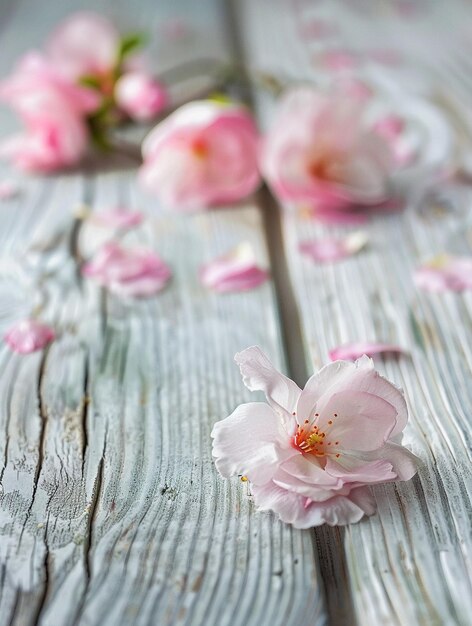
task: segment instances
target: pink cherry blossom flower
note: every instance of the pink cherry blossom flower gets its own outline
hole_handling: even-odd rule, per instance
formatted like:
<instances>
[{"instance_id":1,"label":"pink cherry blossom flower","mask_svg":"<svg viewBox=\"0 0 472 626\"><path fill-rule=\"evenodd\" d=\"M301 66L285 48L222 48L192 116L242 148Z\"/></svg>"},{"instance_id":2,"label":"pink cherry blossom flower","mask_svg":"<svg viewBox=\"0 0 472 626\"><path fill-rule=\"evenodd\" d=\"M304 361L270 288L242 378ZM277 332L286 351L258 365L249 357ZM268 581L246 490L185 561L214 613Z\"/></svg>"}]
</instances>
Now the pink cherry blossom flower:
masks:
<instances>
[{"instance_id":1,"label":"pink cherry blossom flower","mask_svg":"<svg viewBox=\"0 0 472 626\"><path fill-rule=\"evenodd\" d=\"M364 355L371 357L381 354L389 353L394 354L403 354L404 350L396 345L383 343L371 342L353 342L336 347L329 351L329 356L331 361L344 360L354 361L360 358Z\"/></svg>"},{"instance_id":2,"label":"pink cherry blossom flower","mask_svg":"<svg viewBox=\"0 0 472 626\"><path fill-rule=\"evenodd\" d=\"M0 84L0 98L10 104L25 124L25 132L7 139L0 147L0 155L11 159L22 169L34 171L49 171L76 164L87 150L89 137L85 116L97 108L100 102L99 96L90 90L70 83L64 79L38 54L32 52L23 58L12 75Z\"/></svg>"},{"instance_id":3,"label":"pink cherry blossom flower","mask_svg":"<svg viewBox=\"0 0 472 626\"><path fill-rule=\"evenodd\" d=\"M257 161L258 136L252 117L244 107L233 104L223 104L212 101L200 101L186 104L154 128L144 141L142 148L144 162L140 174L141 182L156 194L165 207L186 211L199 209L214 205L231 203L240 200L255 190L260 182Z\"/></svg>"},{"instance_id":4,"label":"pink cherry blossom flower","mask_svg":"<svg viewBox=\"0 0 472 626\"><path fill-rule=\"evenodd\" d=\"M4 339L8 346L15 352L22 354L28 354L40 350L55 339L55 334L52 328L45 324L33 319L26 319L14 325L5 335Z\"/></svg>"},{"instance_id":5,"label":"pink cherry blossom flower","mask_svg":"<svg viewBox=\"0 0 472 626\"><path fill-rule=\"evenodd\" d=\"M103 16L92 12L80 12L70 16L58 26L49 39L46 48L48 56L64 75L73 80L88 75L104 75L109 73L117 63L120 43L120 35L112 23Z\"/></svg>"},{"instance_id":6,"label":"pink cherry blossom flower","mask_svg":"<svg viewBox=\"0 0 472 626\"><path fill-rule=\"evenodd\" d=\"M308 256L313 260L317 262L330 262L340 260L359 252L367 244L368 238L364 232L358 231L341 238L329 237L322 238L312 241L308 241L300 243L299 248L302 253Z\"/></svg>"},{"instance_id":7,"label":"pink cherry blossom flower","mask_svg":"<svg viewBox=\"0 0 472 626\"><path fill-rule=\"evenodd\" d=\"M168 98L167 91L163 85L150 76L143 72L130 72L123 75L117 82L115 88L115 99L118 107L134 120L141 121L148 121L156 118L159 113L161 113L168 103Z\"/></svg>"},{"instance_id":8,"label":"pink cherry blossom flower","mask_svg":"<svg viewBox=\"0 0 472 626\"><path fill-rule=\"evenodd\" d=\"M416 457L399 443L408 418L407 408L402 392L374 370L372 360L365 356L354 363L339 361L326 366L308 380L303 390L275 369L258 347L251 347L236 355L235 359L240 367L244 384L252 391L264 390L268 404L257 402L240 405L230 416L215 424L212 433L215 464L222 477L243 475L249 482L256 506L261 510L273 510L283 522L292 523L297 528L307 528L326 523L330 525L346 524L359 521L365 514L372 515L376 506L367 486L393 481L410 479L416 473Z\"/></svg>"},{"instance_id":9,"label":"pink cherry blossom flower","mask_svg":"<svg viewBox=\"0 0 472 626\"><path fill-rule=\"evenodd\" d=\"M227 254L214 260L207 264L201 269L200 276L202 283L207 287L219 293L250 290L260 285L268 279L268 272L260 268L257 264L253 249L248 243L243 243Z\"/></svg>"},{"instance_id":10,"label":"pink cherry blossom flower","mask_svg":"<svg viewBox=\"0 0 472 626\"><path fill-rule=\"evenodd\" d=\"M449 291L462 291L472 289L472 257L461 257L446 255L440 255L429 262L415 272L415 281L418 287L425 290L434 292Z\"/></svg>"},{"instance_id":11,"label":"pink cherry blossom flower","mask_svg":"<svg viewBox=\"0 0 472 626\"><path fill-rule=\"evenodd\" d=\"M162 290L172 276L169 268L154 252L144 249L126 249L115 243L109 243L104 245L91 261L84 264L82 271L84 276L91 278L117 295L125 297L141 297L150 296Z\"/></svg>"},{"instance_id":12,"label":"pink cherry blossom flower","mask_svg":"<svg viewBox=\"0 0 472 626\"><path fill-rule=\"evenodd\" d=\"M118 208L94 212L90 214L90 220L96 225L107 228L121 230L126 230L135 227L142 223L143 219L143 214L138 211L133 211L118 207Z\"/></svg>"},{"instance_id":13,"label":"pink cherry blossom flower","mask_svg":"<svg viewBox=\"0 0 472 626\"><path fill-rule=\"evenodd\" d=\"M365 102L361 99L352 100L336 93L326 94L304 86L288 92L281 98L274 122L264 142L261 167L263 173L278 197L283 201L308 203L322 213L347 210L356 205L375 205L385 200L389 192L389 174L392 164L392 156L389 144L367 125L364 119Z\"/></svg>"}]
</instances>

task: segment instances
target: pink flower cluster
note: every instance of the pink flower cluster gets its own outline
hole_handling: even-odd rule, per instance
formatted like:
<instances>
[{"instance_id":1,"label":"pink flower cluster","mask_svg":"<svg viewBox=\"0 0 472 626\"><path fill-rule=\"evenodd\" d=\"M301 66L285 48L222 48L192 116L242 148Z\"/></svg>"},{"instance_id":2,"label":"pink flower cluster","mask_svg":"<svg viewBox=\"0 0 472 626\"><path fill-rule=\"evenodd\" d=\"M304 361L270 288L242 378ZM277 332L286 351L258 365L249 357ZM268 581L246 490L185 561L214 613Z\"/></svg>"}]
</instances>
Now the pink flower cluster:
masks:
<instances>
[{"instance_id":1,"label":"pink flower cluster","mask_svg":"<svg viewBox=\"0 0 472 626\"><path fill-rule=\"evenodd\" d=\"M94 13L79 13L68 18L52 35L45 47L44 53L30 52L21 59L13 73L0 84L0 99L9 104L22 121L24 129L22 133L8 139L0 146L0 155L9 158L20 168L36 172L47 172L76 165L87 152L92 138L90 121L105 108L123 113L136 120L154 119L166 104L166 93L162 86L141 69L134 69L129 56L122 51L124 39L107 19Z\"/></svg>"},{"instance_id":2,"label":"pink flower cluster","mask_svg":"<svg viewBox=\"0 0 472 626\"><path fill-rule=\"evenodd\" d=\"M354 363L337 361L326 366L310 378L302 390L292 381L277 371L258 347L251 347L236 355L235 359L240 368L244 384L252 391L264 391L268 404L256 402L241 405L227 418L215 424L212 432L214 457L217 469L224 478L238 474L248 481L257 509L274 511L282 521L293 524L297 528L308 528L322 524L341 525L355 522L375 511L375 503L368 486L398 480L409 480L416 472L416 457L401 445L401 438L408 419L407 407L402 392L375 371L371 360L365 356Z\"/></svg>"}]
</instances>

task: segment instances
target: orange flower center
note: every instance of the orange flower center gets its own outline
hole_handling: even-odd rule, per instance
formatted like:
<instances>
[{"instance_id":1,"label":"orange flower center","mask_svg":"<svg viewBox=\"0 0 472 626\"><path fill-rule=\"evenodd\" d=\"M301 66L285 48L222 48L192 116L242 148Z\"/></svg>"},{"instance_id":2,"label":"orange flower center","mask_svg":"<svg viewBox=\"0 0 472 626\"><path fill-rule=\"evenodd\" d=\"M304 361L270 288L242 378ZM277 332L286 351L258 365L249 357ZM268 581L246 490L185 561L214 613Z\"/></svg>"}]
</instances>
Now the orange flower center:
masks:
<instances>
[{"instance_id":1,"label":"orange flower center","mask_svg":"<svg viewBox=\"0 0 472 626\"><path fill-rule=\"evenodd\" d=\"M315 456L322 457L332 454L338 459L341 455L336 451L340 441L334 441L327 438L327 433L338 414L334 414L332 419L328 420L328 428L323 432L316 423L312 423L307 419L302 426L298 424L293 443L298 450L304 454L311 454ZM315 419L320 416L315 413Z\"/></svg>"},{"instance_id":2,"label":"orange flower center","mask_svg":"<svg viewBox=\"0 0 472 626\"><path fill-rule=\"evenodd\" d=\"M191 144L191 150L194 155L199 159L203 159L208 156L209 150L208 144L204 139L200 138L195 138Z\"/></svg>"}]
</instances>

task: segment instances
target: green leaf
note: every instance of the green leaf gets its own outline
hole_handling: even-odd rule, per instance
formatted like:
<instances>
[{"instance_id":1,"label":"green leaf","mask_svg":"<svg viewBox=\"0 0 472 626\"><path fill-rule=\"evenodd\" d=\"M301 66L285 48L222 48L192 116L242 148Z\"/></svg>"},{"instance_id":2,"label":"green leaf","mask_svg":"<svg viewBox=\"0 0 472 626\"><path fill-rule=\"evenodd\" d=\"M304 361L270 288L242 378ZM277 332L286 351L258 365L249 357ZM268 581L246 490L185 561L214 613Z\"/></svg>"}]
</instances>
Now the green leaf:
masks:
<instances>
[{"instance_id":1,"label":"green leaf","mask_svg":"<svg viewBox=\"0 0 472 626\"><path fill-rule=\"evenodd\" d=\"M98 77L94 75L84 75L79 78L79 82L82 86L89 87L95 89L100 90L101 86L100 81Z\"/></svg>"},{"instance_id":2,"label":"green leaf","mask_svg":"<svg viewBox=\"0 0 472 626\"><path fill-rule=\"evenodd\" d=\"M122 62L130 53L135 51L139 47L143 46L147 38L145 34L137 32L139 33L131 33L124 36L121 40L119 49L118 58L119 62Z\"/></svg>"}]
</instances>

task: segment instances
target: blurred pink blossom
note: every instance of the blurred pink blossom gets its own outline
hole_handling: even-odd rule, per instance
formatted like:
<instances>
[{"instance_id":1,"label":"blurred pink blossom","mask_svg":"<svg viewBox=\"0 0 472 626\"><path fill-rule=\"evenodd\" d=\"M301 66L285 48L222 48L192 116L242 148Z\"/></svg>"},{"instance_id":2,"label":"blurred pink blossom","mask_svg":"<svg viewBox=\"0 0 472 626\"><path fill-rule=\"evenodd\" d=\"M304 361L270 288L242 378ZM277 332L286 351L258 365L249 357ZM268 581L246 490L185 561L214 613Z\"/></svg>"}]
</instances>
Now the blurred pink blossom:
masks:
<instances>
[{"instance_id":1,"label":"blurred pink blossom","mask_svg":"<svg viewBox=\"0 0 472 626\"><path fill-rule=\"evenodd\" d=\"M293 524L297 528L308 528L322 524L342 525L359 521L365 514L370 515L375 512L375 502L367 486L398 480L409 480L416 472L416 457L399 443L408 418L407 406L401 390L374 371L372 360L365 356L354 363L337 361L326 366L310 378L302 390L292 381L277 371L258 347L251 347L236 355L235 359L240 368L244 384L252 391L264 391L268 404L257 402L240 405L230 416L215 424L212 433L215 464L223 478L241 474L248 482L258 510L273 510L282 521Z\"/></svg>"},{"instance_id":2,"label":"blurred pink blossom","mask_svg":"<svg viewBox=\"0 0 472 626\"><path fill-rule=\"evenodd\" d=\"M141 297L150 296L162 290L171 277L171 272L168 266L152 251L140 248L128 249L122 247L116 243L109 243L104 245L91 261L84 264L82 271L84 276L91 278L117 295L125 297Z\"/></svg>"},{"instance_id":3,"label":"blurred pink blossom","mask_svg":"<svg viewBox=\"0 0 472 626\"><path fill-rule=\"evenodd\" d=\"M117 208L94 212L90 214L90 219L94 224L108 228L122 230L132 228L142 223L144 217L142 213L138 211L133 211L118 207Z\"/></svg>"},{"instance_id":4,"label":"blurred pink blossom","mask_svg":"<svg viewBox=\"0 0 472 626\"><path fill-rule=\"evenodd\" d=\"M369 127L364 120L365 102L361 99L351 100L341 93L326 94L307 87L301 87L286 93L281 99L271 127L264 141L261 164L262 172L279 198L287 202L308 204L323 213L348 209L355 205L375 205L385 200L388 194L389 173L393 162L391 150L387 142Z\"/></svg>"},{"instance_id":5,"label":"blurred pink blossom","mask_svg":"<svg viewBox=\"0 0 472 626\"><path fill-rule=\"evenodd\" d=\"M147 74L143 72L130 72L123 75L117 82L115 88L115 99L118 106L124 112L131 118L138 121L148 121L154 119L166 107L168 100L167 91L163 85Z\"/></svg>"},{"instance_id":6,"label":"blurred pink blossom","mask_svg":"<svg viewBox=\"0 0 472 626\"><path fill-rule=\"evenodd\" d=\"M103 75L109 73L117 63L120 43L120 34L112 23L102 15L92 12L80 12L72 15L62 22L51 35L46 46L48 56L54 64L66 76L73 80L90 75Z\"/></svg>"},{"instance_id":7,"label":"blurred pink blossom","mask_svg":"<svg viewBox=\"0 0 472 626\"><path fill-rule=\"evenodd\" d=\"M462 291L472 289L472 257L461 257L446 255L440 255L415 271L415 281L418 287L425 290L434 292L449 291Z\"/></svg>"},{"instance_id":8,"label":"blurred pink blossom","mask_svg":"<svg viewBox=\"0 0 472 626\"><path fill-rule=\"evenodd\" d=\"M165 207L185 211L201 209L209 206L234 202L244 198L258 187L260 180L257 164L258 133L248 109L235 104L224 104L209 100L189 103L183 106L154 128L144 141L142 148L144 163L139 174L143 184L155 193Z\"/></svg>"},{"instance_id":9,"label":"blurred pink blossom","mask_svg":"<svg viewBox=\"0 0 472 626\"><path fill-rule=\"evenodd\" d=\"M9 104L25 124L25 132L7 139L0 147L0 155L11 158L15 164L26 170L37 171L50 171L60 168L77 164L87 150L89 136L85 116L96 109L100 102L99 96L89 89L70 83L57 73L47 61L37 53L31 53L23 57L12 75L0 83L0 98Z\"/></svg>"},{"instance_id":10,"label":"blurred pink blossom","mask_svg":"<svg viewBox=\"0 0 472 626\"><path fill-rule=\"evenodd\" d=\"M55 336L54 330L47 325L33 319L26 319L16 324L8 330L4 338L9 347L15 352L22 354L27 354L41 349L54 340Z\"/></svg>"},{"instance_id":11,"label":"blurred pink blossom","mask_svg":"<svg viewBox=\"0 0 472 626\"><path fill-rule=\"evenodd\" d=\"M202 267L200 274L203 285L220 293L251 290L267 280L268 276L268 272L260 268L257 264L253 249L248 243L242 243L229 253L214 260Z\"/></svg>"}]
</instances>

